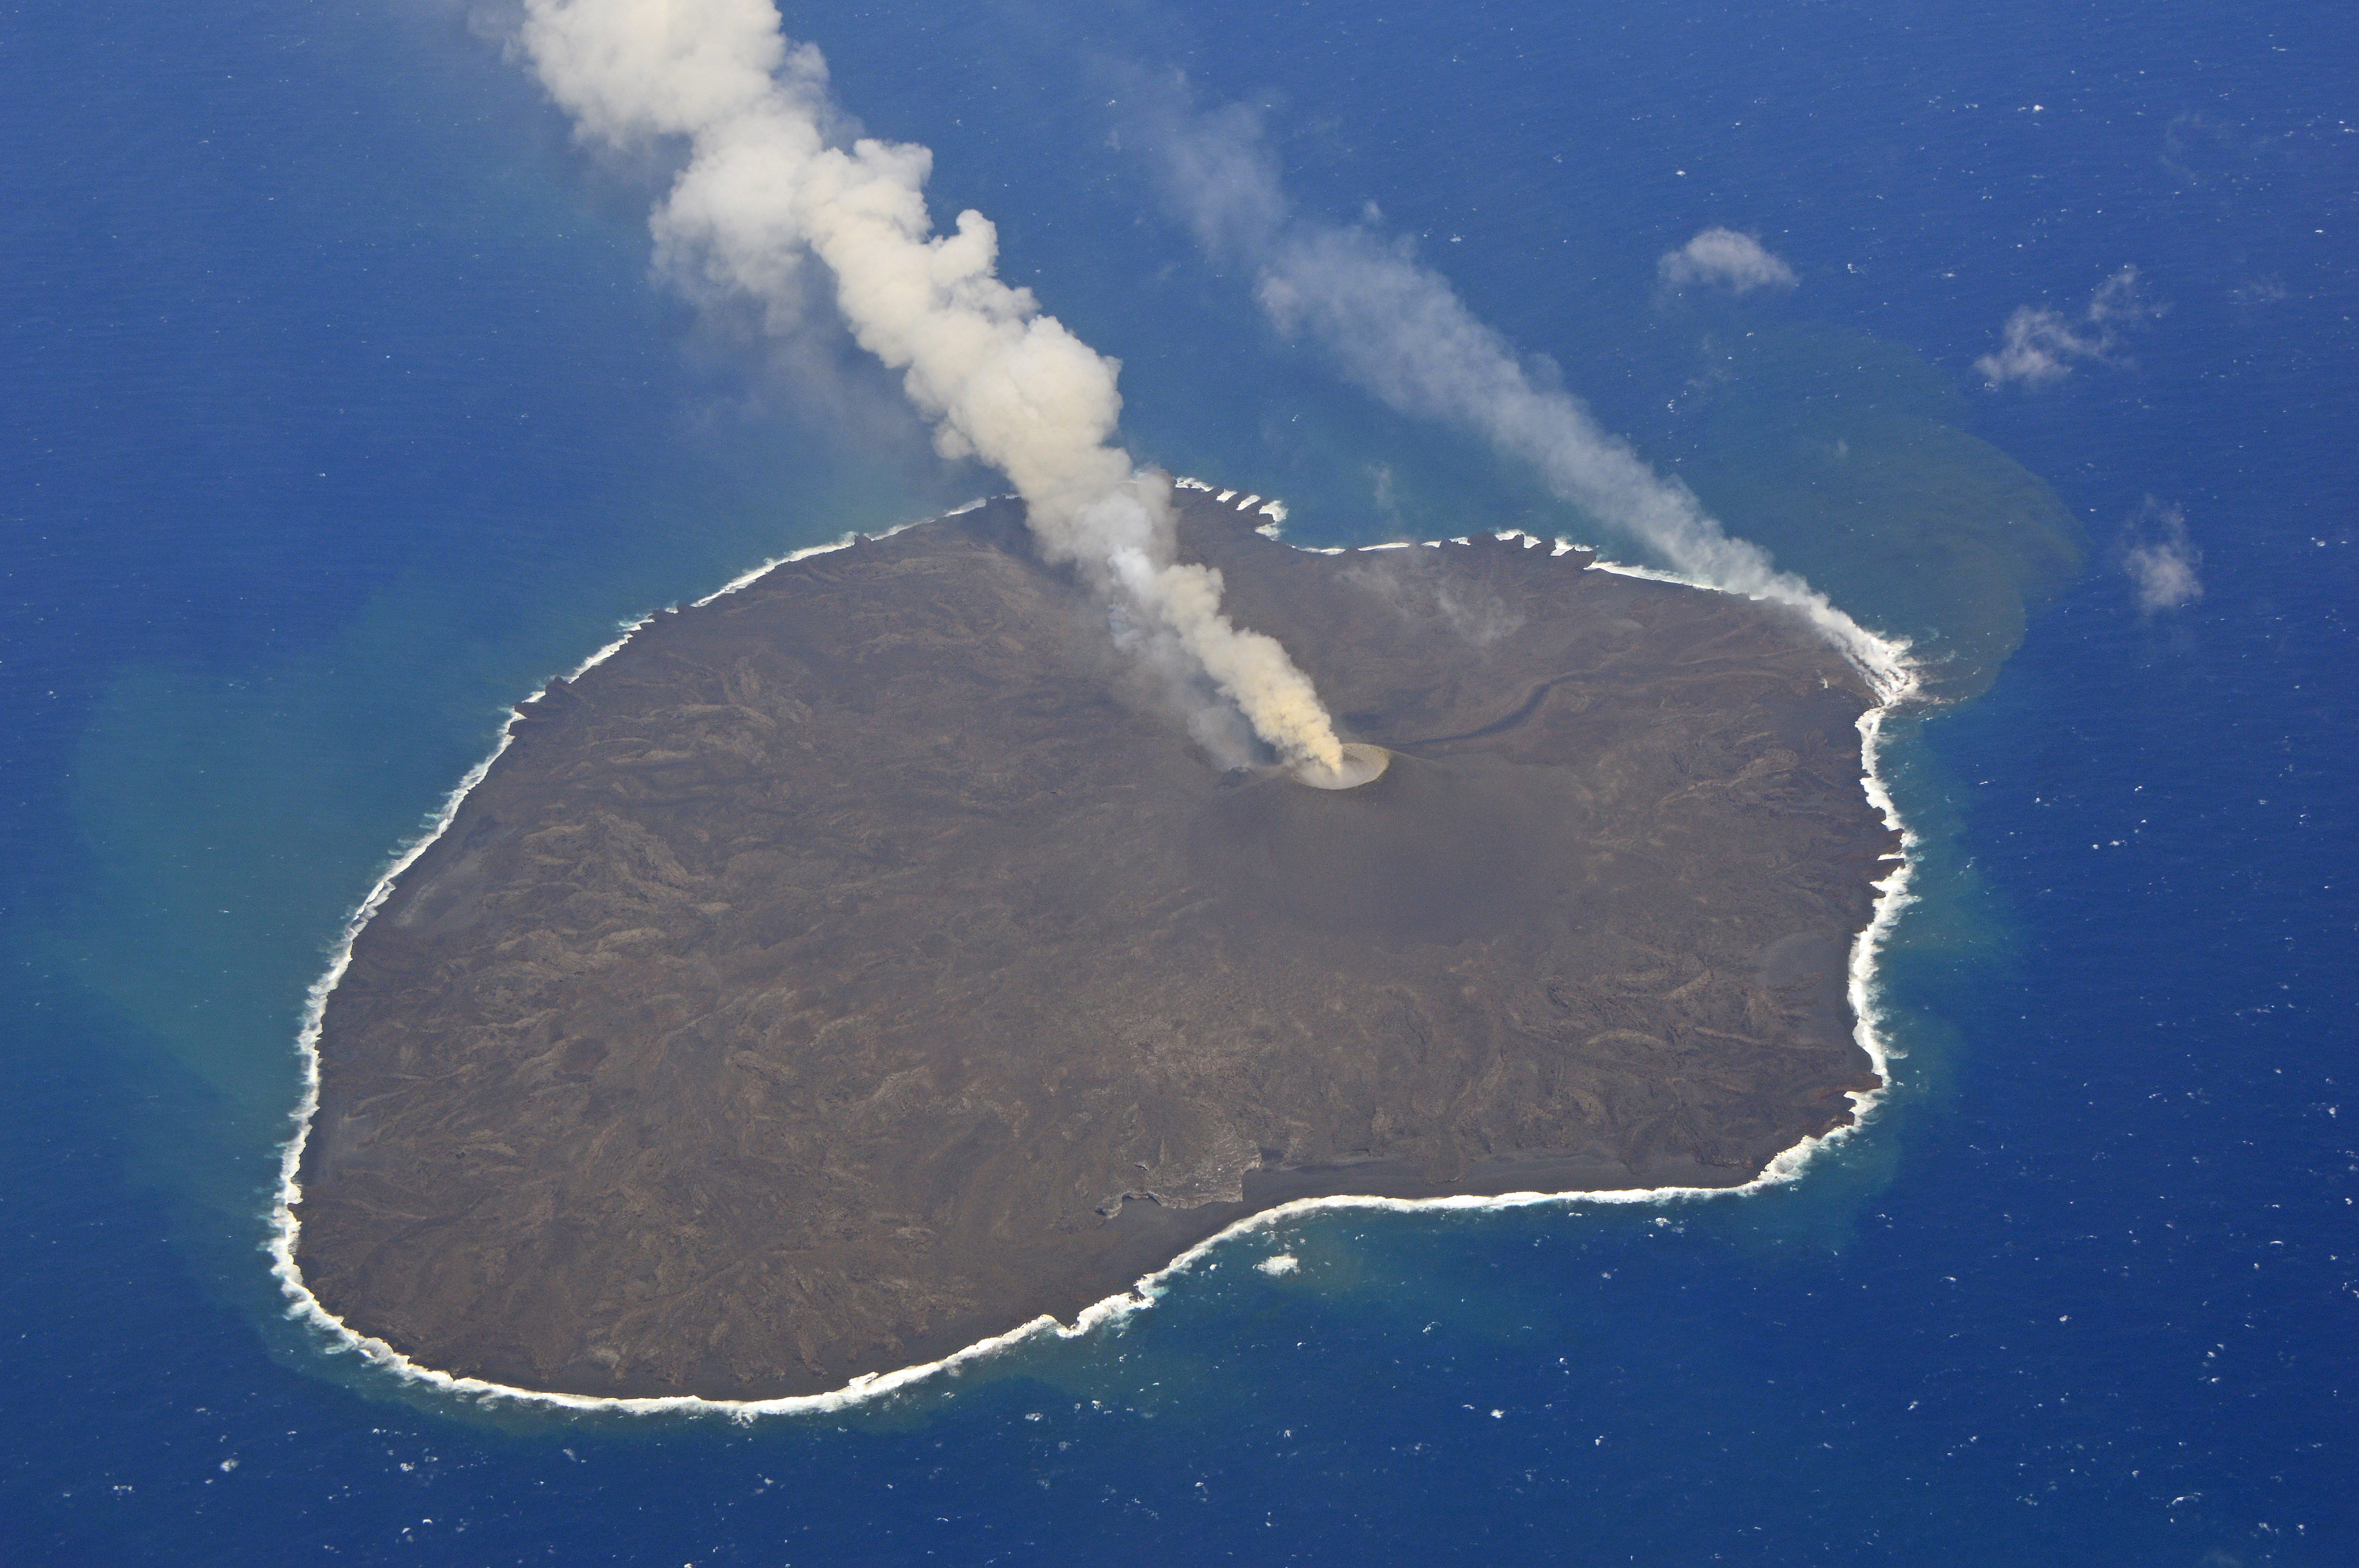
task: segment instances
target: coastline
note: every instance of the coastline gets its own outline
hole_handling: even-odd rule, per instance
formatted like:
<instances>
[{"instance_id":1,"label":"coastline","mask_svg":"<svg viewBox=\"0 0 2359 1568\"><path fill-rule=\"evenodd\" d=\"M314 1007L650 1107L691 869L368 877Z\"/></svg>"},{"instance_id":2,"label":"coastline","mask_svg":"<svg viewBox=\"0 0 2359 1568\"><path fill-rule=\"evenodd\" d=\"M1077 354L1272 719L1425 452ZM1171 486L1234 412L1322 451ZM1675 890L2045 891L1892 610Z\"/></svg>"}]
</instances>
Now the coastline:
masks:
<instances>
[{"instance_id":1,"label":"coastline","mask_svg":"<svg viewBox=\"0 0 2359 1568\"><path fill-rule=\"evenodd\" d=\"M1901 818L1878 770L1885 719L1920 689L1904 644L1876 637L1821 600L1794 606L1857 667L1880 702L1860 716L1862 784L1870 805L1900 838L1902 854L1892 873L1878 883L1871 921L1852 940L1845 990L1854 1019L1854 1038L1868 1056L1878 1083L1872 1090L1848 1090L1852 1120L1780 1150L1750 1182L1729 1187L1668 1186L1406 1199L1343 1194L1293 1200L1251 1214L1191 1246L1126 1289L1082 1308L1069 1326L1047 1314L931 1361L854 1379L838 1390L762 1400L710 1399L696 1395L592 1396L530 1389L445 1372L419 1364L383 1341L353 1329L315 1297L296 1261L300 1165L321 1098L320 1041L327 1003L350 963L354 943L403 873L437 842L513 741L516 721L559 680L573 680L614 654L663 611L653 611L620 625L620 635L516 705L492 751L464 774L420 834L400 850L346 921L325 969L307 992L298 1039L301 1087L270 1214L267 1250L290 1317L328 1336L327 1354L354 1354L405 1383L485 1404L516 1402L585 1412L720 1415L735 1421L847 1409L1044 1336L1073 1339L1152 1306L1171 1281L1226 1242L1305 1215L1332 1210L1509 1209L1552 1204L1660 1204L1763 1191L1799 1179L1818 1153L1862 1128L1890 1089L1890 1052L1877 1016L1876 957L1909 895L1917 840ZM777 567L849 547L863 536L849 532L833 541L780 555L745 572L691 604L703 606L756 581ZM1671 573L1599 559L1593 569L1720 592L1740 591ZM1237 503L1273 518L1259 531L1276 539L1286 518L1284 503L1253 494ZM1509 531L1496 535L1563 554L1580 546ZM869 537L886 538L933 518L897 525ZM1182 477L1174 485L1211 492L1214 486ZM954 516L985 503L981 498L940 515ZM1364 549L1412 547L1402 543L1360 546ZM1462 540L1419 542L1434 548Z\"/></svg>"}]
</instances>

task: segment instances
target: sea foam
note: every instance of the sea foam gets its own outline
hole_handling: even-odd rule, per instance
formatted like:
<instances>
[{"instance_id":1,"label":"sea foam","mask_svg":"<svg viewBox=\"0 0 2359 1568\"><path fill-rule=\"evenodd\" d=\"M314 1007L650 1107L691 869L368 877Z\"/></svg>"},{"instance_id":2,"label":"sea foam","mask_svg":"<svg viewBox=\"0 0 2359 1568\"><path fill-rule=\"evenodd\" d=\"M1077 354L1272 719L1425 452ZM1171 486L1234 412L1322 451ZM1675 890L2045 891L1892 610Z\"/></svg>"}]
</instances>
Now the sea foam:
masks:
<instances>
[{"instance_id":1,"label":"sea foam","mask_svg":"<svg viewBox=\"0 0 2359 1568\"><path fill-rule=\"evenodd\" d=\"M482 1404L513 1402L571 1411L716 1416L745 1423L768 1416L840 1411L947 1374L1028 1342L1082 1337L1153 1306L1175 1281L1226 1244L1310 1215L1344 1210L1407 1213L1513 1209L1546 1205L1667 1205L1748 1195L1796 1182L1819 1154L1857 1135L1889 1092L1892 1050L1882 1029L1877 959L1897 917L1908 904L1919 839L1904 822L1878 769L1886 718L1920 697L1920 679L1905 642L1875 634L1821 600L1817 608L1798 606L1860 672L1879 701L1860 718L1864 794L1903 846L1894 872L1878 882L1871 922L1855 938L1847 959L1847 994L1855 1020L1854 1037L1875 1068L1875 1088L1847 1091L1853 1119L1780 1151L1752 1181L1732 1187L1676 1186L1405 1199L1348 1194L1296 1200L1249 1215L1190 1248L1129 1288L1082 1308L1070 1326L1046 1314L930 1362L855 1377L837 1390L763 1400L587 1396L518 1387L427 1368L329 1312L307 1285L296 1260L300 1163L321 1097L320 1042L327 1000L348 967L354 944L399 877L447 831L462 804L513 741L515 722L548 687L520 703L489 754L467 772L416 838L402 848L345 923L325 970L308 990L298 1038L301 1090L281 1160L266 1249L291 1317L319 1332L329 1354L353 1354L403 1383ZM1739 591L1679 574L1610 561L1592 547L1510 530L1493 536L1550 548L1553 557L1590 548L1592 569L1719 592ZM749 586L778 567L898 534L926 518L865 535L854 533L766 560L691 604L701 607ZM620 634L560 679L571 682L618 653L658 611L620 624ZM1292 1255L1281 1251L1255 1266L1273 1278L1298 1266ZM1212 492L1207 481L1179 476L1174 488ZM1470 543L1461 537L1419 542L1434 549ZM988 503L980 497L942 515L959 515ZM1361 546L1364 552L1411 546L1398 542ZM1282 523L1282 502L1262 507Z\"/></svg>"}]
</instances>

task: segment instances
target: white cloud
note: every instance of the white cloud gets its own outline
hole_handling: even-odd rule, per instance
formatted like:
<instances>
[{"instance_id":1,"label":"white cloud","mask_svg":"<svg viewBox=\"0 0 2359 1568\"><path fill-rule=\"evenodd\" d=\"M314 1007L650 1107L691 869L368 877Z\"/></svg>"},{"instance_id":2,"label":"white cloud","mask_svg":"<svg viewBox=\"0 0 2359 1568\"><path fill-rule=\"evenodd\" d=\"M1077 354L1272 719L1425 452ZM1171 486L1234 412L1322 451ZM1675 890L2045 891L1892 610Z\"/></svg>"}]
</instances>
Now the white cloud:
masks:
<instances>
[{"instance_id":1,"label":"white cloud","mask_svg":"<svg viewBox=\"0 0 2359 1568\"><path fill-rule=\"evenodd\" d=\"M2147 614L2182 607L2201 598L2204 591L2199 572L2202 553L2191 543L2180 507L2164 505L2150 496L2126 531L2121 564L2132 585L2139 610Z\"/></svg>"},{"instance_id":2,"label":"white cloud","mask_svg":"<svg viewBox=\"0 0 2359 1568\"><path fill-rule=\"evenodd\" d=\"M2119 363L2119 340L2127 328L2161 311L2140 293L2137 268L2125 265L2095 289L2087 306L2075 318L2049 308L2021 307L2011 313L2003 330L2001 347L1973 362L1993 391L2011 383L2033 388L2052 384L2069 375L2078 362Z\"/></svg>"},{"instance_id":3,"label":"white cloud","mask_svg":"<svg viewBox=\"0 0 2359 1568\"><path fill-rule=\"evenodd\" d=\"M1684 247L1663 254L1657 265L1659 277L1673 288L1696 284L1719 284L1740 295L1760 287L1792 288L1798 284L1797 275L1787 263L1763 247L1756 237L1720 226L1700 231Z\"/></svg>"}]
</instances>

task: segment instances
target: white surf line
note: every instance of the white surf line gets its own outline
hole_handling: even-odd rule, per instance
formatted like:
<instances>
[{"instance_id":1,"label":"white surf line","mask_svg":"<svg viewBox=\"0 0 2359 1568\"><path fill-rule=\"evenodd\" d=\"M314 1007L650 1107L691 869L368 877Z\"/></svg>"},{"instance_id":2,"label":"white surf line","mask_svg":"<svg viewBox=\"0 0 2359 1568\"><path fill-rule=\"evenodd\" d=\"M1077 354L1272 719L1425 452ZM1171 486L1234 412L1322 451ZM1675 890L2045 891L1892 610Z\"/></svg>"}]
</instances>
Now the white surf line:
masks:
<instances>
[{"instance_id":1,"label":"white surf line","mask_svg":"<svg viewBox=\"0 0 2359 1568\"><path fill-rule=\"evenodd\" d=\"M802 548L769 558L736 577L714 591L690 602L690 608L702 608L751 584L778 567L852 546L864 539L881 541L933 519L928 518L901 523L870 535L849 530L833 541ZM1016 496L978 497L938 515L941 518L959 516L979 509L993 500L1015 500ZM581 667L585 670L622 646L620 641L597 654ZM652 615L630 625L624 641ZM538 700L538 693L527 701Z\"/></svg>"},{"instance_id":2,"label":"white surf line","mask_svg":"<svg viewBox=\"0 0 2359 1568\"><path fill-rule=\"evenodd\" d=\"M1283 501L1251 493L1234 502L1234 508L1240 512L1252 511L1270 518L1269 522L1256 526L1256 532L1273 540L1278 539L1289 514ZM1212 483L1191 476L1171 476L1170 482L1175 490L1190 490L1213 493L1217 488ZM1221 490L1214 496L1215 501L1225 503L1240 492L1233 490ZM1339 548L1309 549L1307 553L1326 554L1344 553Z\"/></svg>"},{"instance_id":3,"label":"white surf line","mask_svg":"<svg viewBox=\"0 0 2359 1568\"><path fill-rule=\"evenodd\" d=\"M1621 576L1736 595L1755 602L1781 605L1803 616L1855 667L1886 707L1911 698L1920 692L1922 676L1908 656L1908 642L1872 633L1822 597L1808 603L1773 595L1750 593L1686 574L1611 561L1600 552L1592 568Z\"/></svg>"},{"instance_id":4,"label":"white surf line","mask_svg":"<svg viewBox=\"0 0 2359 1568\"><path fill-rule=\"evenodd\" d=\"M1903 642L1879 637L1843 617L1854 635L1884 652L1891 682L1869 682L1881 701L1861 716L1863 785L1868 800L1902 840L1901 863L1877 888L1872 918L1850 949L1846 989L1855 1018L1854 1038L1868 1056L1879 1080L1874 1089L1845 1091L1854 1109L1851 1122L1803 1139L1775 1155L1753 1181L1729 1187L1674 1186L1401 1199L1348 1194L1295 1200L1242 1217L1121 1292L1082 1308L1070 1327L1047 1314L931 1362L857 1377L837 1390L766 1400L585 1396L513 1386L424 1367L379 1338L360 1334L323 1306L305 1283L293 1259L299 1226L291 1210L301 1195L297 1173L320 1096L319 1039L327 999L346 968L358 933L388 896L392 883L448 829L466 795L482 781L514 738L512 717L492 752L462 778L425 835L402 852L349 919L328 969L308 992L299 1036L304 1090L294 1116L297 1130L284 1150L269 1252L291 1316L332 1336L331 1353L353 1353L402 1381L484 1404L522 1403L579 1412L706 1415L748 1423L765 1415L816 1414L848 1409L1044 1336L1072 1340L1152 1307L1175 1280L1227 1242L1306 1216L1338 1211L1505 1210L1547 1205L1661 1205L1756 1194L1799 1180L1818 1154L1857 1135L1890 1092L1892 1050L1883 1033L1876 962L1892 926L1908 903L1918 838L1904 824L1878 770L1884 717L1919 695L1919 678ZM835 542L798 550L741 575L697 606L749 585L777 566L851 546L861 535L850 533ZM1589 568L1720 592L1736 592L1707 582L1610 563L1593 551ZM614 654L658 612L649 612L575 669L570 681ZM1524 537L1528 548L1546 542L1511 529L1494 537ZM1553 540L1552 557L1586 547ZM1408 541L1359 546L1365 551L1409 547ZM1181 478L1174 487L1211 491L1206 482ZM984 503L979 499L943 515L957 515ZM917 524L905 524L871 537L887 537Z\"/></svg>"}]
</instances>

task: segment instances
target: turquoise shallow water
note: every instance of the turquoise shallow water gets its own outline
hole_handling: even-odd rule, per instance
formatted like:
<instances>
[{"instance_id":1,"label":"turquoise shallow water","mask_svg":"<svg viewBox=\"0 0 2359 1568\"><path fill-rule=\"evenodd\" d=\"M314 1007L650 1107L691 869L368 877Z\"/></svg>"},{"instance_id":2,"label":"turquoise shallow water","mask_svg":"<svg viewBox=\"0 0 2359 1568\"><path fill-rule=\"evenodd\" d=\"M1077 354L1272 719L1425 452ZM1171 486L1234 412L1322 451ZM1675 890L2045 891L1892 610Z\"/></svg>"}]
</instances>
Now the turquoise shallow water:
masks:
<instances>
[{"instance_id":1,"label":"turquoise shallow water","mask_svg":"<svg viewBox=\"0 0 2359 1568\"><path fill-rule=\"evenodd\" d=\"M1245 281L1197 258L1123 138L1123 70L1185 65L1204 102L1256 101L1304 208L1349 220L1370 200L1489 319L1752 535L1862 613L1955 651L1973 699L1912 724L1894 749L1894 788L1927 842L1922 892L1886 966L1902 1087L1878 1127L1791 1189L1735 1204L1418 1218L1328 1216L1284 1233L1300 1270L1276 1279L1223 1258L1116 1335L1054 1346L852 1417L750 1427L459 1411L360 1378L282 1320L255 1246L293 1083L293 1019L343 914L528 691L648 606L699 594L778 549L919 515L995 485L933 463L890 384L847 352L769 360L647 284L642 178L592 164L459 11L250 4L172 12L23 9L1 55L10 166L26 172L0 247L0 322L19 373L0 385L8 974L0 1192L16 1238L0 1292L8 1422L0 1539L27 1561L1030 1562L1113 1548L1176 1560L2335 1563L2352 1556L2354 1279L2351 534L2351 40L2322 7L2220 19L2190 9L1480 8L1388 21L1355 13L809 6L793 14L869 125L937 148L936 211L975 202L1002 224L1007 271L1125 366L1125 433L1143 454L1288 500L1306 542L1563 520L1528 479L1462 440L1386 413L1261 322ZM2071 310L2133 263L2166 311L2050 389L1988 393L1971 367L2018 305ZM1802 276L1790 296L1664 302L1654 258L1708 222L1756 229ZM2131 530L2175 506L2202 555L2200 601L2144 616L2121 569Z\"/></svg>"}]
</instances>

